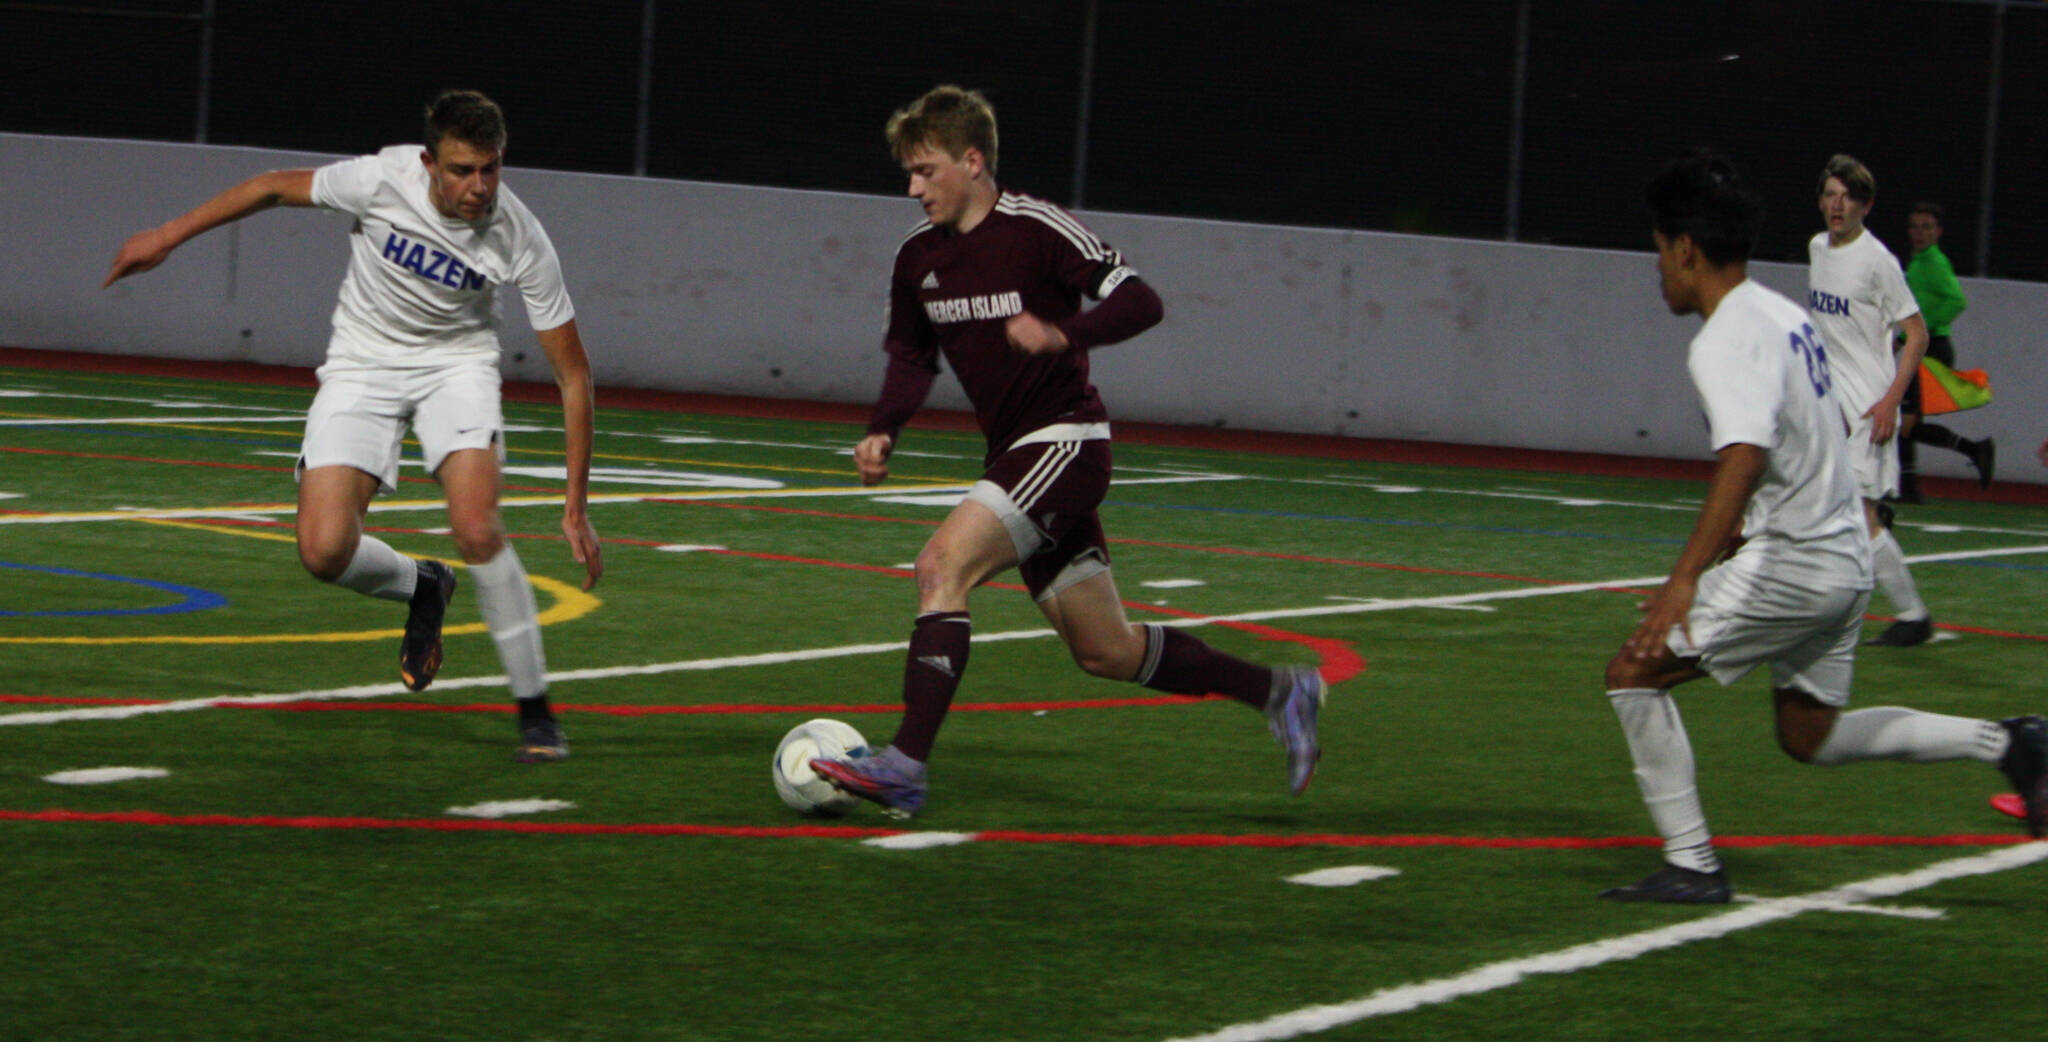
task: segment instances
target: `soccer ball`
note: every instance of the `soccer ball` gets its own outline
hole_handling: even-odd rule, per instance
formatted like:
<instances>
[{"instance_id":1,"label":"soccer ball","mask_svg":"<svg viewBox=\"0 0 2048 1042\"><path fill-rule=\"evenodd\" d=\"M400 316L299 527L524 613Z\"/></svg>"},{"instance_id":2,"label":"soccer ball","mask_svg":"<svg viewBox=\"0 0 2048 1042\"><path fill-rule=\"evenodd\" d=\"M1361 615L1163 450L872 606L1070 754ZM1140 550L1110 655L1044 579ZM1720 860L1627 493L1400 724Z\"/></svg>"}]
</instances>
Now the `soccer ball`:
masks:
<instances>
[{"instance_id":1,"label":"soccer ball","mask_svg":"<svg viewBox=\"0 0 2048 1042\"><path fill-rule=\"evenodd\" d=\"M790 807L807 815L833 816L843 813L858 802L857 798L840 791L811 769L810 762L813 758L832 758L867 754L866 742L862 735L850 725L834 719L821 718L808 721L790 730L779 743L771 763L771 775L777 795Z\"/></svg>"}]
</instances>

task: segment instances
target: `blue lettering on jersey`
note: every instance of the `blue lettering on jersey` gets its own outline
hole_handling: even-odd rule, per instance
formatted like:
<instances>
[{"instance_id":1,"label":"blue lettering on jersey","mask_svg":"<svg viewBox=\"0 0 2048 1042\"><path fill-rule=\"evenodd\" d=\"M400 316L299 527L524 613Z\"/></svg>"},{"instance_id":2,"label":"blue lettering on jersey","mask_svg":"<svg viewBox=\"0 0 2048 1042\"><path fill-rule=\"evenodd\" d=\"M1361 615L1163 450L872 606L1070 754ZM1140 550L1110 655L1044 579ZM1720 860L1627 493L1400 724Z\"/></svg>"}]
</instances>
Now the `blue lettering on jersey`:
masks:
<instances>
[{"instance_id":1,"label":"blue lettering on jersey","mask_svg":"<svg viewBox=\"0 0 2048 1042\"><path fill-rule=\"evenodd\" d=\"M1831 373L1823 342L1811 324L1803 324L1801 330L1789 334L1791 350L1802 357L1809 381L1818 397L1825 397L1831 387Z\"/></svg>"},{"instance_id":2,"label":"blue lettering on jersey","mask_svg":"<svg viewBox=\"0 0 2048 1042\"><path fill-rule=\"evenodd\" d=\"M484 289L488 281L483 274L467 267L461 260L439 250L429 250L424 244L414 243L394 232L389 234L380 254L396 265L413 272L423 278L454 289L473 291Z\"/></svg>"},{"instance_id":3,"label":"blue lettering on jersey","mask_svg":"<svg viewBox=\"0 0 2048 1042\"><path fill-rule=\"evenodd\" d=\"M1835 315L1846 317L1850 315L1850 301L1819 290L1809 290L1809 309L1817 313Z\"/></svg>"}]
</instances>

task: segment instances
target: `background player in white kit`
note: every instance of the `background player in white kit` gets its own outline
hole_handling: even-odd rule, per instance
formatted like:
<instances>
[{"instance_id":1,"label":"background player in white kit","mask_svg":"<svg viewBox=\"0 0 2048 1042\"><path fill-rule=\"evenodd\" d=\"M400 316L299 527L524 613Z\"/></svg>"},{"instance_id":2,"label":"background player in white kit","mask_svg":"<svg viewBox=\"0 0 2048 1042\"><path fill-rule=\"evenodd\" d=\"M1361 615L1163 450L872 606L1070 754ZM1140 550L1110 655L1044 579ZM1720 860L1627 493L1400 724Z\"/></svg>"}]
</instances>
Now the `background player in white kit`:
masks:
<instances>
[{"instance_id":1,"label":"background player in white kit","mask_svg":"<svg viewBox=\"0 0 2048 1042\"><path fill-rule=\"evenodd\" d=\"M1809 242L1809 312L1830 352L1841 401L1851 426L1850 447L1872 545L1877 586L1895 609L1896 621L1871 642L1889 646L1912 646L1929 640L1934 626L1884 514L1883 500L1899 492L1899 464L1894 438L1898 431L1900 405L1917 375L1928 344L1928 330L1897 259L1863 225L1874 202L1874 179L1868 168L1852 157L1839 154L1830 158L1820 178L1819 205L1828 227ZM1903 344L1894 352L1894 326L1904 334Z\"/></svg>"},{"instance_id":2,"label":"background player in white kit","mask_svg":"<svg viewBox=\"0 0 2048 1042\"><path fill-rule=\"evenodd\" d=\"M400 676L413 691L427 687L440 667L442 618L455 587L455 573L441 561L408 558L362 529L371 497L396 486L402 441L409 423L420 443L426 466L446 491L452 537L474 580L479 610L496 644L520 711L520 761L547 762L567 757L566 742L546 698L545 664L534 596L522 564L507 539L499 512L503 427L493 304L496 285L515 284L562 393L568 468L562 529L590 589L603 573L600 545L587 515L587 481L594 426L594 403L588 363L554 249L538 220L500 180L507 131L500 107L479 92L449 90L427 107L424 145L399 146L314 169L267 171L227 190L179 218L132 236L120 249L105 284L160 265L178 245L210 229L277 205L334 209L357 219L319 391L310 409L299 464L297 539L301 563L312 576L375 597L409 602Z\"/></svg>"},{"instance_id":3,"label":"background player in white kit","mask_svg":"<svg viewBox=\"0 0 2048 1042\"><path fill-rule=\"evenodd\" d=\"M1732 894L1713 847L1695 784L1694 756L1669 689L1704 675L1729 685L1759 665L1770 665L1779 745L1798 761L1828 766L1868 759L1975 760L1998 765L2022 794L2032 835L2048 830L2048 727L2038 715L1998 721L1957 718L1890 706L1845 712L1862 615L1872 588L1868 546L1846 444L1831 352L1795 303L1747 279L1745 266L1756 237L1758 208L1730 162L1712 152L1695 152L1672 162L1647 185L1663 299L1675 314L1701 314L1707 323L1690 344L1688 368L1706 413L1717 464L1701 514L1669 578L1644 604L1644 619L1606 667L1607 694L1620 719L1646 805L1664 842L1664 867L1639 882L1603 892L1610 900L1725 903Z\"/></svg>"}]
</instances>

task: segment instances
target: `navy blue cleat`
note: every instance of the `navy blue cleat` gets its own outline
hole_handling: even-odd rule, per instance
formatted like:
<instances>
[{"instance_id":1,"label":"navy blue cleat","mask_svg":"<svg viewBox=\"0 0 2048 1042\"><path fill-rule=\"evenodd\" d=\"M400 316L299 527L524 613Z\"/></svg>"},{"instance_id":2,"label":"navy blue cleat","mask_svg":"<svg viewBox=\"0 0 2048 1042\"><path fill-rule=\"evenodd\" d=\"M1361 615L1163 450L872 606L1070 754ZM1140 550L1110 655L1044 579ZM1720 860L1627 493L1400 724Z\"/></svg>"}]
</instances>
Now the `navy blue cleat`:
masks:
<instances>
[{"instance_id":1,"label":"navy blue cleat","mask_svg":"<svg viewBox=\"0 0 2048 1042\"><path fill-rule=\"evenodd\" d=\"M558 721L551 717L524 725L521 731L521 741L514 760L523 763L550 763L565 760L569 754L565 733Z\"/></svg>"},{"instance_id":2,"label":"navy blue cleat","mask_svg":"<svg viewBox=\"0 0 2048 1042\"><path fill-rule=\"evenodd\" d=\"M2020 798L2029 835L2038 839L2048 835L2048 724L2041 716L2029 715L2002 720L2001 724L2008 732L2010 744L1998 767L2014 787Z\"/></svg>"},{"instance_id":3,"label":"navy blue cleat","mask_svg":"<svg viewBox=\"0 0 2048 1042\"><path fill-rule=\"evenodd\" d=\"M453 569L438 561L422 559L417 561L418 573L416 588L409 602L409 612L402 642L400 668L402 681L408 689L416 692L425 689L434 679L443 662L442 631L446 608L456 588L456 578Z\"/></svg>"},{"instance_id":4,"label":"navy blue cleat","mask_svg":"<svg viewBox=\"0 0 2048 1042\"><path fill-rule=\"evenodd\" d=\"M1731 901L1732 891L1724 870L1707 873L1667 864L1658 871L1635 883L1609 889L1600 893L1601 898L1615 901L1690 904L1723 904Z\"/></svg>"}]
</instances>

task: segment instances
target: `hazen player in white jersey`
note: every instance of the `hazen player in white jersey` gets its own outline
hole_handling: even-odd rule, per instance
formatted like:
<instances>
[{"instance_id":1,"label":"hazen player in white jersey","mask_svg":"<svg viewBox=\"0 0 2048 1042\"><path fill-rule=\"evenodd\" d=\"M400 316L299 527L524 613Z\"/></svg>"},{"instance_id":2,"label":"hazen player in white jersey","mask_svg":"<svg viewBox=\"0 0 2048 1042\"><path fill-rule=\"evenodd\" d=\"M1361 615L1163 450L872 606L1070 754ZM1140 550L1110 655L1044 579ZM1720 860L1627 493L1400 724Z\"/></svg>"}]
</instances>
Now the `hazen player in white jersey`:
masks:
<instances>
[{"instance_id":1,"label":"hazen player in white jersey","mask_svg":"<svg viewBox=\"0 0 2048 1042\"><path fill-rule=\"evenodd\" d=\"M301 563L313 577L371 596L410 604L400 657L401 680L412 690L425 689L442 665L442 620L456 584L453 569L439 560L407 558L362 528L373 495L394 490L407 424L418 437L427 469L444 488L455 546L474 580L479 610L497 647L519 710L519 761L548 762L567 757L567 743L547 700L544 658L533 591L498 513L504 436L492 297L500 283L516 286L561 390L567 451L563 531L591 589L603 571L600 543L586 513L594 408L589 366L553 247L540 224L500 179L507 131L499 106L474 91L448 91L427 107L424 146L399 146L319 168L273 171L252 177L160 227L138 233L122 245L105 283L154 268L183 242L210 229L277 205L334 209L354 217L350 258L300 455L297 538Z\"/></svg>"},{"instance_id":2,"label":"hazen player in white jersey","mask_svg":"<svg viewBox=\"0 0 2048 1042\"><path fill-rule=\"evenodd\" d=\"M1089 349L1130 338L1160 321L1160 299L1117 254L1069 214L1046 202L998 189L996 117L981 94L942 85L891 116L886 136L928 218L900 247L890 288L884 385L867 432L853 453L864 485L881 482L901 428L924 401L943 357L959 377L988 441L985 473L920 551L915 566L919 611L912 631L903 682L904 717L890 745L871 755L814 761L813 767L839 787L905 818L921 809L927 793L926 762L968 662L970 642L969 594L976 586L1013 566L1081 668L1091 674L1181 694L1223 693L1261 710L1286 751L1292 792L1306 789L1319 756L1316 723L1325 685L1314 667L1266 667L1227 655L1174 627L1130 624L1114 584L1097 508L1111 483L1108 417L1088 377ZM1101 302L1082 311L1083 295Z\"/></svg>"},{"instance_id":3,"label":"hazen player in white jersey","mask_svg":"<svg viewBox=\"0 0 2048 1042\"><path fill-rule=\"evenodd\" d=\"M1917 376L1928 342L1928 330L1897 260L1863 225L1874 202L1874 179L1867 167L1852 157L1838 154L1830 159L1820 178L1819 206L1828 228L1809 242L1809 312L1833 355L1842 405L1850 424L1851 452L1873 550L1877 586L1896 611L1896 621L1870 642L1887 646L1913 646L1930 640L1934 626L1889 524L1889 509L1882 501L1899 493L1899 464L1895 443L1902 401ZM1893 327L1905 334L1895 353Z\"/></svg>"},{"instance_id":4,"label":"hazen player in white jersey","mask_svg":"<svg viewBox=\"0 0 2048 1042\"><path fill-rule=\"evenodd\" d=\"M1726 903L1732 892L1711 840L1695 785L1694 758L1670 688L1705 675L1729 685L1759 665L1770 665L1779 746L1800 762L1827 765L1874 759L1929 761L1972 759L1999 766L2023 796L2030 834L2040 837L2048 825L2048 729L2039 715L1979 721L1888 706L1845 712L1862 615L1872 588L1868 548L1836 394L1841 384L1833 354L1795 303L1746 279L1746 265L1756 237L1758 208L1730 162L1702 150L1674 160L1646 186L1663 298L1674 314L1699 314L1707 321L1690 346L1687 365L1703 406L1717 462L1704 505L1670 576L1644 604L1644 619L1606 667L1606 691L1623 727L1645 803L1663 841L1664 867L1642 880L1601 894L1619 901Z\"/></svg>"}]
</instances>

